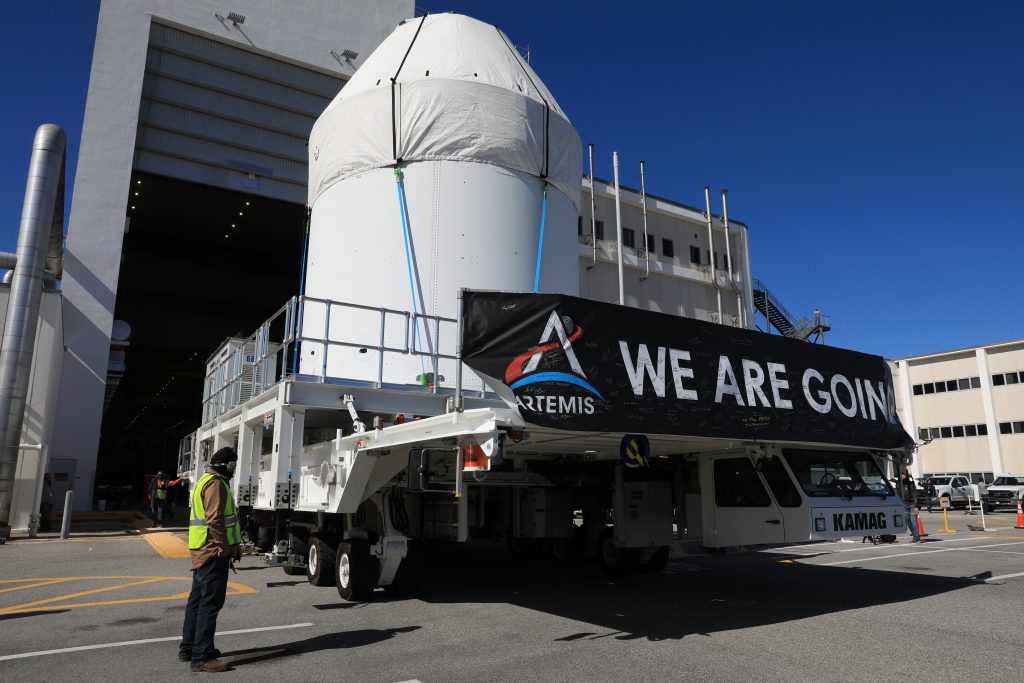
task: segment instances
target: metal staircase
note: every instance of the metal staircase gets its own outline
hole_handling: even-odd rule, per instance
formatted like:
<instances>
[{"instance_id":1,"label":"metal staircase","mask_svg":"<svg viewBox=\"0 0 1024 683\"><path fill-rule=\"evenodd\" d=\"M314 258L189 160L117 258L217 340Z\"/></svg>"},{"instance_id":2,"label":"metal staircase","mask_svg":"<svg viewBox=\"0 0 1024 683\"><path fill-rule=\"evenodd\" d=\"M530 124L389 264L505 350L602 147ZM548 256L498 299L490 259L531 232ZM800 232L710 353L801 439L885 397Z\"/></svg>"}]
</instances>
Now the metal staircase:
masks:
<instances>
[{"instance_id":1,"label":"metal staircase","mask_svg":"<svg viewBox=\"0 0 1024 683\"><path fill-rule=\"evenodd\" d=\"M753 279L753 302L756 310L762 314L768 323L769 329L774 327L781 335L798 339L805 340L815 337L814 341L823 341L825 332L831 330L830 317L822 315L816 309L812 317L803 317L798 320L785 307L767 288L759 279Z\"/></svg>"}]
</instances>

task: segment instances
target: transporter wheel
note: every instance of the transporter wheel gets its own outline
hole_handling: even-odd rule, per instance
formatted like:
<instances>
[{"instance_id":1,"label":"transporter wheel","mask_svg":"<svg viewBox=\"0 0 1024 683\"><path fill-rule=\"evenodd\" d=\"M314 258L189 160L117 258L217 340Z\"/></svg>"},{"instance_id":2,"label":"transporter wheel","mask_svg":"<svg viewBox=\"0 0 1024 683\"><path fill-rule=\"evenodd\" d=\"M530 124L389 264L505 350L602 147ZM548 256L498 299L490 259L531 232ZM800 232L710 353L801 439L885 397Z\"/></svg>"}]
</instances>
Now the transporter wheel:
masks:
<instances>
[{"instance_id":1,"label":"transporter wheel","mask_svg":"<svg viewBox=\"0 0 1024 683\"><path fill-rule=\"evenodd\" d=\"M641 567L642 571L652 573L656 573L662 571L667 564L670 554L670 548L667 546L660 546L654 553Z\"/></svg>"},{"instance_id":2,"label":"transporter wheel","mask_svg":"<svg viewBox=\"0 0 1024 683\"><path fill-rule=\"evenodd\" d=\"M600 537L598 543L598 557L601 564L606 570L614 574L622 574L630 571L635 568L639 556L636 548L620 548L615 545L612 529L608 528Z\"/></svg>"},{"instance_id":3,"label":"transporter wheel","mask_svg":"<svg viewBox=\"0 0 1024 683\"><path fill-rule=\"evenodd\" d=\"M409 539L407 547L407 553L400 564L393 581L389 586L385 586L385 590L390 594L397 597L412 597L416 595L422 582L422 577L425 566L423 558L423 549L420 543Z\"/></svg>"},{"instance_id":4,"label":"transporter wheel","mask_svg":"<svg viewBox=\"0 0 1024 683\"><path fill-rule=\"evenodd\" d=\"M364 601L372 595L377 577L376 560L370 555L368 542L361 539L354 539L349 542L341 543L338 548L335 565L336 586L339 594L343 599L350 601Z\"/></svg>"},{"instance_id":5,"label":"transporter wheel","mask_svg":"<svg viewBox=\"0 0 1024 683\"><path fill-rule=\"evenodd\" d=\"M319 538L312 538L308 548L306 574L308 582L314 586L322 587L334 585L335 581L335 566L336 562L335 551L332 545Z\"/></svg>"}]
</instances>

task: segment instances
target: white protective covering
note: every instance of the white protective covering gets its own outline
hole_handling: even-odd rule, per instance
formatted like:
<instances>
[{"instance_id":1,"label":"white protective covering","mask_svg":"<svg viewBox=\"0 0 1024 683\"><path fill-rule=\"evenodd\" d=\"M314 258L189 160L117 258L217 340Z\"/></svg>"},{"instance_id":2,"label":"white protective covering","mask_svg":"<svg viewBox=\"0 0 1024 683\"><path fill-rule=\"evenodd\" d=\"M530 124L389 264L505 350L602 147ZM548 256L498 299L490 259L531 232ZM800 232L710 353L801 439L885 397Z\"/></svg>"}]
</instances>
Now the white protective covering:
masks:
<instances>
[{"instance_id":1,"label":"white protective covering","mask_svg":"<svg viewBox=\"0 0 1024 683\"><path fill-rule=\"evenodd\" d=\"M545 86L499 28L468 17L454 14L440 14L409 20L400 25L367 59L317 121L310 136L309 205L333 184L364 172L401 162L443 160L488 163L542 177L567 196L578 209L581 187L581 146L579 136Z\"/></svg>"}]
</instances>

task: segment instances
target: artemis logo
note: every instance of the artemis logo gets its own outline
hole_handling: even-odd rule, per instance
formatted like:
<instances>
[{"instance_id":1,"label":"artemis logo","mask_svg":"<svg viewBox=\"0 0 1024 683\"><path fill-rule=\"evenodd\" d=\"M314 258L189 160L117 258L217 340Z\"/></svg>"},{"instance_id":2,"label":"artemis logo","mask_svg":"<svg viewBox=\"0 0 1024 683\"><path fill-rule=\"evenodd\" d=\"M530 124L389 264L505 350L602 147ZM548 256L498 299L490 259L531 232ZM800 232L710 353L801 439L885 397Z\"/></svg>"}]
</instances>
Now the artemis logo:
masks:
<instances>
[{"instance_id":1,"label":"artemis logo","mask_svg":"<svg viewBox=\"0 0 1024 683\"><path fill-rule=\"evenodd\" d=\"M538 345L514 358L505 370L505 383L514 390L534 383L557 383L570 384L586 390L602 401L601 395L587 380L571 344L583 335L583 329L575 325L570 318L561 318L555 310L549 317ZM543 354L560 348L563 352L571 372L547 371L537 372ZM571 335L566 332L567 327L571 331ZM587 401L593 402L588 396Z\"/></svg>"}]
</instances>

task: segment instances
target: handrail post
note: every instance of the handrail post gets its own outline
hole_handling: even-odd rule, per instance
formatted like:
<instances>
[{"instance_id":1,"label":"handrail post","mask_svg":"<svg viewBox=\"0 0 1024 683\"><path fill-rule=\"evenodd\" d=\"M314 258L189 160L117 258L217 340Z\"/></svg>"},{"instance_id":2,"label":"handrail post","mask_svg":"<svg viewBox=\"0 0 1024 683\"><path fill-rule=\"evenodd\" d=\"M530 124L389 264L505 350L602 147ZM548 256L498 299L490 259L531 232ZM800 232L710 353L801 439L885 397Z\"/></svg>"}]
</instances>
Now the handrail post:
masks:
<instances>
[{"instance_id":1,"label":"handrail post","mask_svg":"<svg viewBox=\"0 0 1024 683\"><path fill-rule=\"evenodd\" d=\"M331 308L331 303L329 300L326 304L325 315L325 325L323 341L323 356L322 363L321 382L326 381L328 359L329 339Z\"/></svg>"},{"instance_id":2,"label":"handrail post","mask_svg":"<svg viewBox=\"0 0 1024 683\"><path fill-rule=\"evenodd\" d=\"M383 384L384 352L385 340L386 312L386 308L380 307L380 328L378 354L378 367L377 388L381 388Z\"/></svg>"},{"instance_id":3,"label":"handrail post","mask_svg":"<svg viewBox=\"0 0 1024 683\"><path fill-rule=\"evenodd\" d=\"M458 291L457 314L457 318L456 322L457 326L456 361L456 385L454 406L456 412L463 412L463 371L462 367L463 321L463 313L464 289L460 288Z\"/></svg>"}]
</instances>

